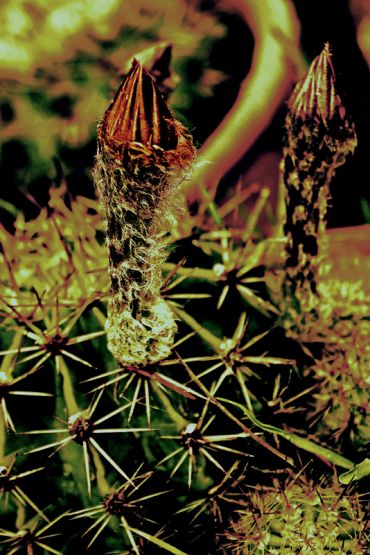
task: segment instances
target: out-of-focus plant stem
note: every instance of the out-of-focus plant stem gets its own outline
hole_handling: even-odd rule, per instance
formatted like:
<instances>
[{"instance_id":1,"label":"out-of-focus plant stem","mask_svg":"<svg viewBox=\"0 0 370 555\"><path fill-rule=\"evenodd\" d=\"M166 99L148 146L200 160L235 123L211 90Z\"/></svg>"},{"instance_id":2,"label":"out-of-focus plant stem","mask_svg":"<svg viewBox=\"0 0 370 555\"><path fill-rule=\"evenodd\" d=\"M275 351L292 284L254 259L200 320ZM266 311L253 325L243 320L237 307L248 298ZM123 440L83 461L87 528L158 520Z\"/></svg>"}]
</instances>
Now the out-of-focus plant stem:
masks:
<instances>
[{"instance_id":1,"label":"out-of-focus plant stem","mask_svg":"<svg viewBox=\"0 0 370 555\"><path fill-rule=\"evenodd\" d=\"M370 15L369 4L367 0L349 0L349 7L352 12L354 20L357 30L357 42L360 49L370 69L370 42L369 38L370 32Z\"/></svg>"},{"instance_id":2,"label":"out-of-focus plant stem","mask_svg":"<svg viewBox=\"0 0 370 555\"><path fill-rule=\"evenodd\" d=\"M217 128L206 141L200 150L200 158L210 163L199 165L194 171L190 180L183 183L189 203L202 200L208 206L210 195L213 199L220 180L243 156L270 122L277 108L285 98L295 77L295 67L299 62L299 24L292 3L287 0L225 0L219 6L226 11L237 12L249 25L254 36L255 44L252 66L240 89L239 94L232 108Z\"/></svg>"}]
</instances>

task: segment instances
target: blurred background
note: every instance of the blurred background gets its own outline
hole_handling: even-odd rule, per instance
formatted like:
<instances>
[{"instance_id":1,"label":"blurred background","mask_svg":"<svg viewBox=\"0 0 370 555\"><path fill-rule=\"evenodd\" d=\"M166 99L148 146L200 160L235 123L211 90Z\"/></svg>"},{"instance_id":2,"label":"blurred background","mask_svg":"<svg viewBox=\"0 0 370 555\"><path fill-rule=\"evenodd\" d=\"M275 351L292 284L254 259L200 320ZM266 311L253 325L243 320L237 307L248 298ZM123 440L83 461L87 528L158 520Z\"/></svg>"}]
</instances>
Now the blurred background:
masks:
<instances>
[{"instance_id":1,"label":"blurred background","mask_svg":"<svg viewBox=\"0 0 370 555\"><path fill-rule=\"evenodd\" d=\"M96 145L96 127L135 56L153 75L175 114L190 130L197 146L207 160L207 147L216 136L230 153L228 165L222 168L217 199L227 198L238 184L244 191L253 186L270 188L273 200L277 187L287 97L293 84L327 41L331 44L339 94L355 123L359 144L354 155L337 173L329 219L329 227L344 227L370 222L369 166L370 90L370 9L368 0L258 0L99 0L2 0L0 7L1 36L0 41L0 99L1 157L0 222L10 230L18 212L23 211L27 220L35 217L48 200L50 187L65 182L71 195L94 196L91 174ZM274 46L270 50L269 67L265 69L266 99L256 109L266 115L252 127L245 120L245 149L231 131L217 128L232 110L241 116L259 97L252 86L248 97L248 84L258 68L256 53L266 43L264 35L273 36L287 65L277 76ZM269 102L268 87L279 88L281 95ZM261 26L261 21L270 21L270 28ZM287 34L281 35L281 28L288 29ZM247 94L240 97L244 86ZM233 148L240 149L234 157Z\"/></svg>"}]
</instances>

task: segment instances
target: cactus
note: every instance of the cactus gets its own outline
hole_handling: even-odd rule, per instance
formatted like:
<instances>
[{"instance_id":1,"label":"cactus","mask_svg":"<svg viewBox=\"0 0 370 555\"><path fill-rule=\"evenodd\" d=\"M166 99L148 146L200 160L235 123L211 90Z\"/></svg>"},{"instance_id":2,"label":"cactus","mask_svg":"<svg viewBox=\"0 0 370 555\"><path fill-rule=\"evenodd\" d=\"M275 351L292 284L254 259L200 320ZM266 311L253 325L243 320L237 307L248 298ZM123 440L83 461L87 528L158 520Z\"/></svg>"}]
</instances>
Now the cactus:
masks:
<instances>
[{"instance_id":1,"label":"cactus","mask_svg":"<svg viewBox=\"0 0 370 555\"><path fill-rule=\"evenodd\" d=\"M366 533L364 515L360 510L358 496L347 492L343 494L338 484L323 483L315 484L301 477L295 477L283 485L277 479L272 486L245 493L241 509L226 536L227 553L241 554L252 553L291 554L299 552L303 554L332 552L347 553L363 553L366 548Z\"/></svg>"},{"instance_id":2,"label":"cactus","mask_svg":"<svg viewBox=\"0 0 370 555\"><path fill-rule=\"evenodd\" d=\"M180 191L192 169L196 152L190 135L174 116L149 73L135 60L98 127L98 147L93 174L98 199L74 198L63 183L51 189L49 202L33 220L18 214L11 232L0 226L1 257L0 468L0 554L149 553L286 553L365 552L366 538L362 480L369 467L364 459L366 394L364 365L366 358L367 300L361 283L346 283L331 276L325 222L331 177L355 144L355 133L334 88L333 67L327 45L290 97L283 162L286 191L286 265L282 270L271 257L271 239L256 232L256 224L269 199L262 187L242 229L230 224L229 216L243 204L239 194L222 205L208 198L208 215L187 214ZM268 290L272 272L280 272L281 282L277 295Z\"/></svg>"}]
</instances>

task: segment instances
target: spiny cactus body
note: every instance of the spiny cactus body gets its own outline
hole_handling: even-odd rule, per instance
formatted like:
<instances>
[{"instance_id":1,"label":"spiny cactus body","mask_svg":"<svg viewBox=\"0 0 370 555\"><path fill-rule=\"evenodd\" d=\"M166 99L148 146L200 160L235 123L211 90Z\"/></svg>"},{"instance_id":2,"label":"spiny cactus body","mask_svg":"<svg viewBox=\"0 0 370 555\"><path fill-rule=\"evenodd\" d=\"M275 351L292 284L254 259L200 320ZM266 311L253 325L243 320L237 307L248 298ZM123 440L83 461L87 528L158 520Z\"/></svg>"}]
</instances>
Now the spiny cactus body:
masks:
<instances>
[{"instance_id":1,"label":"spiny cactus body","mask_svg":"<svg viewBox=\"0 0 370 555\"><path fill-rule=\"evenodd\" d=\"M324 223L329 177L346 151L354 143L353 131L333 90L328 49L308 81L303 81L304 94L294 91L289 144L285 145L288 215L286 224L288 264L279 305L269 302L266 275L271 265L265 255L271 240L256 233L256 225L268 199L263 187L243 227L229 223L246 198L238 193L223 205L209 204L209 216L184 214L183 225L174 225L180 184L192 162L194 150L190 139L162 100L151 78L136 61L99 126L95 181L102 209L99 215L97 201L68 195L66 185L50 190L50 202L33 221L18 215L12 232L0 227L1 332L0 337L0 555L53 553L57 555L143 553L291 553L361 552L364 548L365 504L360 481L369 471L369 461L361 454L365 447L367 298L360 284L327 277L320 264L326 257ZM176 327L172 310L179 322L176 343L172 345ZM172 246L169 261L164 263L167 245ZM316 75L320 66L329 80ZM106 222L106 251L103 241L104 218ZM315 159L314 145L321 147Z\"/></svg>"},{"instance_id":2,"label":"spiny cactus body","mask_svg":"<svg viewBox=\"0 0 370 555\"><path fill-rule=\"evenodd\" d=\"M301 478L290 482L285 487L275 481L274 487L252 491L241 498L245 507L237 512L231 529L227 534L229 541L226 552L238 555L256 554L287 555L299 553L303 555L331 553L339 553L348 554L363 553L366 548L366 526L363 514L358 504L358 498L354 495L343 495L340 487L328 483L314 485Z\"/></svg>"}]
</instances>

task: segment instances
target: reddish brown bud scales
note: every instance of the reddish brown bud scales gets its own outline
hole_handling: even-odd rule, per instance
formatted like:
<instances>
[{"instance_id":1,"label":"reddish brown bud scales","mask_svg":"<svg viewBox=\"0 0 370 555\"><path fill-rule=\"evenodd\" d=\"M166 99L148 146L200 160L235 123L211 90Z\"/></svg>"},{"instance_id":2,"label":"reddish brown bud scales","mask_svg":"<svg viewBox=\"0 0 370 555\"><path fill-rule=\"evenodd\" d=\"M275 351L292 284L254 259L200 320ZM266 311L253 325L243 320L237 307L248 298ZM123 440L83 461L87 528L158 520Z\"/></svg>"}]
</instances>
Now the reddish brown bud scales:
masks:
<instances>
[{"instance_id":1,"label":"reddish brown bud scales","mask_svg":"<svg viewBox=\"0 0 370 555\"><path fill-rule=\"evenodd\" d=\"M177 123L162 97L158 88L153 79L137 60L133 61L132 67L122 83L103 120L100 131L100 137L111 150L121 152L130 143L140 143L141 145L159 147L164 150L174 150L178 145L179 136Z\"/></svg>"}]
</instances>

